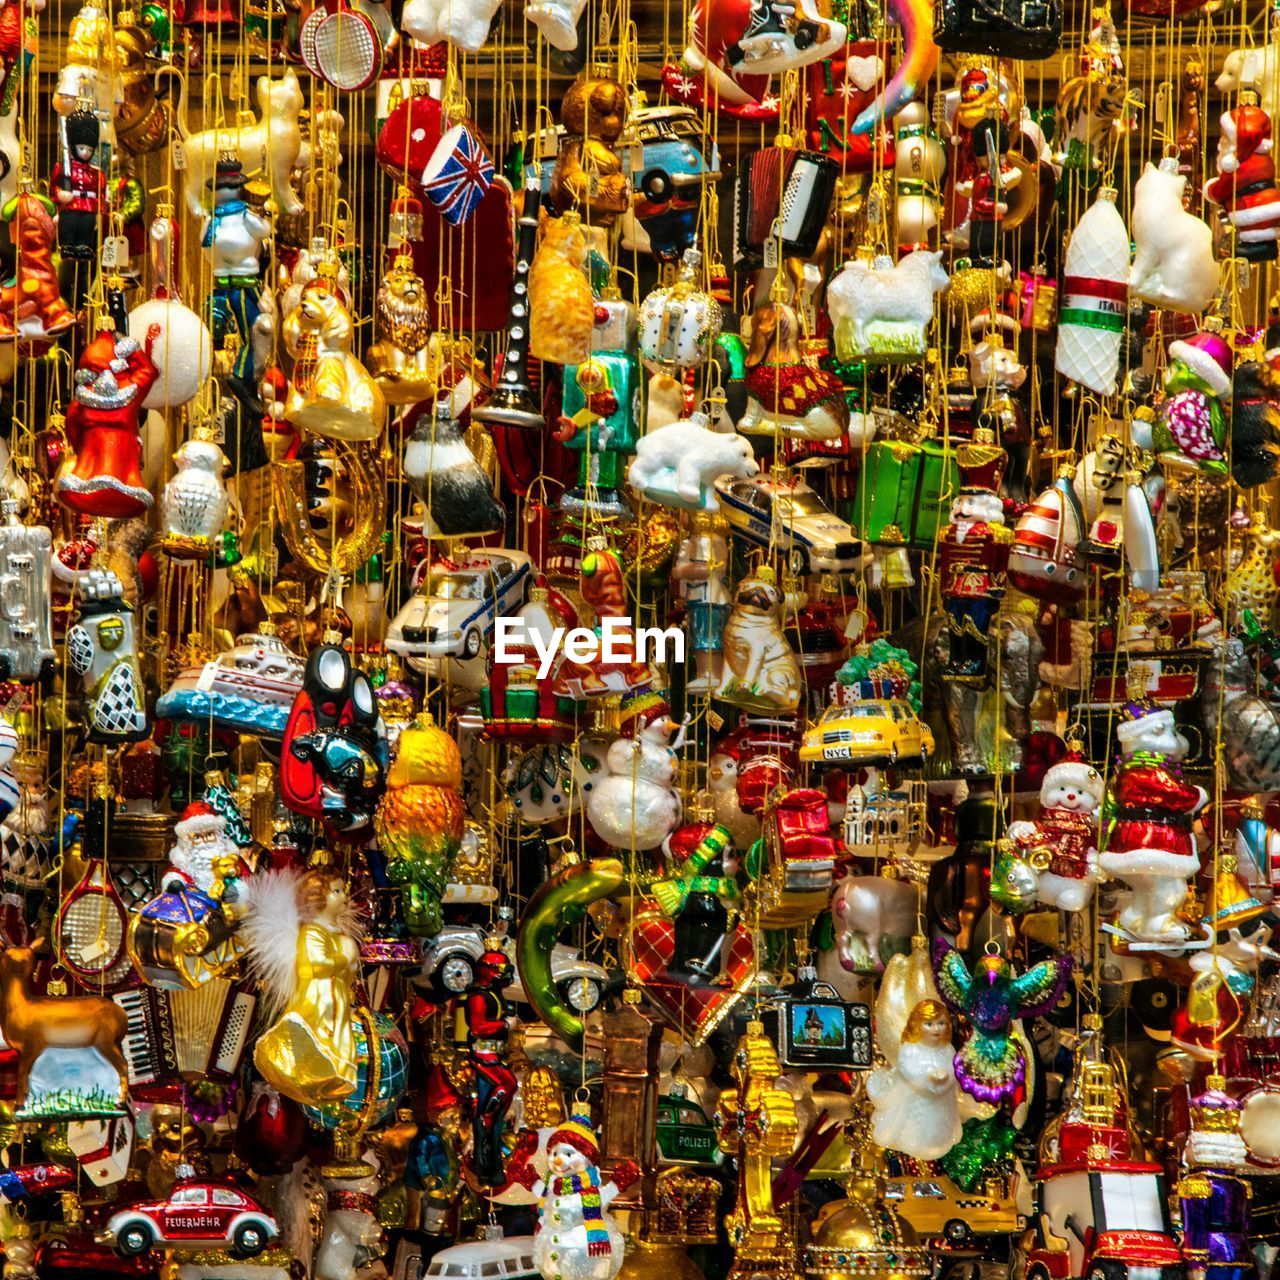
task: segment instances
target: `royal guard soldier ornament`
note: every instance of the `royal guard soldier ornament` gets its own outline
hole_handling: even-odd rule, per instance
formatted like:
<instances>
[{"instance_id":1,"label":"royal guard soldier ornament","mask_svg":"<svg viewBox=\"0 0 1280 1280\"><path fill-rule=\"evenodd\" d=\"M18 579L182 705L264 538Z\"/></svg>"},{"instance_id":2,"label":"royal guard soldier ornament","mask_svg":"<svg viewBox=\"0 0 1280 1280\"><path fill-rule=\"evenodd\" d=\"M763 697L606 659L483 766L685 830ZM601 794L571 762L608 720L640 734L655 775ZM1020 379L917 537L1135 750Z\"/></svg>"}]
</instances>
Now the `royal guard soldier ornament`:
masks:
<instances>
[{"instance_id":1,"label":"royal guard soldier ornament","mask_svg":"<svg viewBox=\"0 0 1280 1280\"><path fill-rule=\"evenodd\" d=\"M939 543L942 600L948 616L951 655L942 674L949 680L979 682L986 677L988 628L1003 599L1012 531L1006 527L1003 501L996 490L1008 459L1003 449L996 445L991 430L977 427L972 442L957 446L957 458L963 484L951 507L950 520Z\"/></svg>"}]
</instances>

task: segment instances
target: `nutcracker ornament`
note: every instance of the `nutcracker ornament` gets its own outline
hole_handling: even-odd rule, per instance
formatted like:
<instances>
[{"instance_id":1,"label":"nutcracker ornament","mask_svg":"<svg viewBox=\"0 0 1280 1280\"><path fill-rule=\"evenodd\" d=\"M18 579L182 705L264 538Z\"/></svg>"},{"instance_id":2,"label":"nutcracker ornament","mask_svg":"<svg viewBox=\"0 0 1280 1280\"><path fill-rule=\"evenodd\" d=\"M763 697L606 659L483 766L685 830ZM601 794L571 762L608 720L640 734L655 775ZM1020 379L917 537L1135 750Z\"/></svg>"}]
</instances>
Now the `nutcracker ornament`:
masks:
<instances>
[{"instance_id":1,"label":"nutcracker ornament","mask_svg":"<svg viewBox=\"0 0 1280 1280\"><path fill-rule=\"evenodd\" d=\"M82 351L76 374L73 400L66 417L67 438L74 454L65 461L54 486L61 502L72 511L89 516L126 519L145 514L155 500L141 472L142 448L139 436L142 403L159 375L149 353L158 334L149 331L143 345L107 326Z\"/></svg>"},{"instance_id":2,"label":"nutcracker ornament","mask_svg":"<svg viewBox=\"0 0 1280 1280\"><path fill-rule=\"evenodd\" d=\"M116 745L145 737L148 731L144 692L136 645L133 608L124 600L124 590L118 577L109 570L91 569L81 577L80 620L66 633L67 660L82 679L85 719L90 740Z\"/></svg>"},{"instance_id":3,"label":"nutcracker ornament","mask_svg":"<svg viewBox=\"0 0 1280 1280\"><path fill-rule=\"evenodd\" d=\"M1199 872L1200 864L1192 831L1195 816L1209 800L1204 788L1183 781L1178 765L1190 749L1186 739L1178 731L1171 711L1152 702L1138 701L1128 703L1115 733L1122 757L1110 784L1104 810L1103 845L1097 862L1101 871L1126 883L1131 894L1116 923L1124 940L1145 950L1184 949L1192 929L1177 916L1188 898L1188 880Z\"/></svg>"},{"instance_id":4,"label":"nutcracker ornament","mask_svg":"<svg viewBox=\"0 0 1280 1280\"><path fill-rule=\"evenodd\" d=\"M950 646L948 661L942 673L945 680L981 684L987 676L988 629L1004 595L1012 531L1006 527L1003 502L997 491L1008 458L1003 449L994 443L994 433L985 428L976 428L971 442L956 447L957 460L962 476L962 488L952 504L949 522L940 540L940 590L947 615Z\"/></svg>"},{"instance_id":5,"label":"nutcracker ornament","mask_svg":"<svg viewBox=\"0 0 1280 1280\"><path fill-rule=\"evenodd\" d=\"M1040 789L1041 815L1034 821L1018 821L1011 824L1006 833L1032 862L1047 860L1047 866L1038 873L1037 896L1042 904L1070 912L1082 911L1091 898L1098 877L1097 852L1099 818L1104 792L1102 776L1075 751L1046 771Z\"/></svg>"},{"instance_id":6,"label":"nutcracker ornament","mask_svg":"<svg viewBox=\"0 0 1280 1280\"><path fill-rule=\"evenodd\" d=\"M1235 232L1235 254L1251 262L1275 260L1280 229L1280 192L1276 188L1271 118L1257 102L1257 94L1249 90L1241 90L1237 106L1222 115L1216 161L1218 176L1209 182L1204 189L1205 198L1218 207L1220 219Z\"/></svg>"},{"instance_id":7,"label":"nutcracker ornament","mask_svg":"<svg viewBox=\"0 0 1280 1280\"><path fill-rule=\"evenodd\" d=\"M578 484L564 492L560 509L576 515L586 511L603 516L626 515L630 510L620 491L627 457L636 450L640 425L640 370L636 347L636 313L633 305L623 300L616 287L608 287L594 303L591 355L583 362L565 367L562 394L562 414L555 436L579 456Z\"/></svg>"},{"instance_id":8,"label":"nutcracker ornament","mask_svg":"<svg viewBox=\"0 0 1280 1280\"><path fill-rule=\"evenodd\" d=\"M507 1043L513 1016L502 993L512 980L513 966L498 935L485 938L485 950L475 964L473 985L467 991L463 1008L467 1031L468 1058L474 1074L474 1093L470 1171L481 1186L502 1186L508 1179L503 1167L503 1128L506 1115L516 1095L517 1077L507 1062Z\"/></svg>"},{"instance_id":9,"label":"nutcracker ornament","mask_svg":"<svg viewBox=\"0 0 1280 1280\"><path fill-rule=\"evenodd\" d=\"M681 543L671 574L673 584L685 603L689 647L694 659L695 670L686 681L686 689L693 693L709 693L718 687L723 677L722 638L732 601L727 526L723 519L710 513L698 512L691 515L688 533Z\"/></svg>"},{"instance_id":10,"label":"nutcracker ornament","mask_svg":"<svg viewBox=\"0 0 1280 1280\"><path fill-rule=\"evenodd\" d=\"M550 1136L547 1145L548 1176L543 1180L528 1163L515 1171L515 1177L539 1198L539 1221L533 1248L534 1265L544 1280L615 1280L623 1266L624 1240L608 1206L640 1177L639 1165L625 1160L614 1165L611 1181L601 1181L599 1145L588 1113L575 1113Z\"/></svg>"},{"instance_id":11,"label":"nutcracker ornament","mask_svg":"<svg viewBox=\"0 0 1280 1280\"><path fill-rule=\"evenodd\" d=\"M94 110L85 104L78 106L63 122L65 141L64 158L51 170L50 185L54 201L58 209L58 244L63 257L79 263L91 263L97 255L106 196L106 177L96 163L100 141L100 122ZM82 288L86 287L91 268L76 273L77 284Z\"/></svg>"}]
</instances>

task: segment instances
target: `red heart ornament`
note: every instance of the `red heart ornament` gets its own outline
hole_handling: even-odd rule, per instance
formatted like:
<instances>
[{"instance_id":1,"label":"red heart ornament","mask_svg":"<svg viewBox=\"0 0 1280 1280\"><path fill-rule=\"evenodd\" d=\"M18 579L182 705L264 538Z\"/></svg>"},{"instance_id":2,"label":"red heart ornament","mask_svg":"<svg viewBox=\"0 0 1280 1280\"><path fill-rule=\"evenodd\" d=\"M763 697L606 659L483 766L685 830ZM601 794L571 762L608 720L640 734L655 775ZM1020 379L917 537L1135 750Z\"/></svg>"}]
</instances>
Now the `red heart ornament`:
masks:
<instances>
[{"instance_id":1,"label":"red heart ornament","mask_svg":"<svg viewBox=\"0 0 1280 1280\"><path fill-rule=\"evenodd\" d=\"M724 1020L750 984L755 972L753 945L748 931L739 922L729 937L724 971L717 983L692 985L683 977L672 974L668 968L674 953L674 924L662 915L655 903L645 902L637 913L633 931L633 970L652 1006L669 1026L695 1047L701 1045Z\"/></svg>"}]
</instances>

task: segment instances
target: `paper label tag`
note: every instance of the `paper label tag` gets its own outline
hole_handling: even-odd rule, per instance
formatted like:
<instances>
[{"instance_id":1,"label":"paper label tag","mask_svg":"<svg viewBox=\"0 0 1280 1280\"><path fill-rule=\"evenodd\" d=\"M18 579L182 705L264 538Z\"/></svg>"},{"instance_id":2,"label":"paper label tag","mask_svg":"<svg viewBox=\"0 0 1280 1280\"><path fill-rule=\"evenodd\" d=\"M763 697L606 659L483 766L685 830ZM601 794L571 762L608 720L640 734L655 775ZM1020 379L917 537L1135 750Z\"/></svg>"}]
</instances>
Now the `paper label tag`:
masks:
<instances>
[{"instance_id":1,"label":"paper label tag","mask_svg":"<svg viewBox=\"0 0 1280 1280\"><path fill-rule=\"evenodd\" d=\"M780 227L776 219L763 246L763 264L766 269L777 269L780 263Z\"/></svg>"},{"instance_id":2,"label":"paper label tag","mask_svg":"<svg viewBox=\"0 0 1280 1280\"><path fill-rule=\"evenodd\" d=\"M105 957L108 953L108 948L102 938L95 938L92 942L80 948L80 963L88 965Z\"/></svg>"},{"instance_id":3,"label":"paper label tag","mask_svg":"<svg viewBox=\"0 0 1280 1280\"><path fill-rule=\"evenodd\" d=\"M109 236L104 238L101 249L101 266L108 270L115 270L127 266L129 261L128 243L125 237L119 236Z\"/></svg>"},{"instance_id":4,"label":"paper label tag","mask_svg":"<svg viewBox=\"0 0 1280 1280\"><path fill-rule=\"evenodd\" d=\"M182 171L186 169L187 165L184 143L179 139L174 138L171 142L170 148L173 168L177 171Z\"/></svg>"},{"instance_id":5,"label":"paper label tag","mask_svg":"<svg viewBox=\"0 0 1280 1280\"><path fill-rule=\"evenodd\" d=\"M1154 691L1158 686L1163 666L1159 660L1131 660L1126 673L1126 683L1131 697L1138 697Z\"/></svg>"},{"instance_id":6,"label":"paper label tag","mask_svg":"<svg viewBox=\"0 0 1280 1280\"><path fill-rule=\"evenodd\" d=\"M723 727L724 723L723 717L709 707L706 714L707 722L712 730L717 732Z\"/></svg>"}]
</instances>

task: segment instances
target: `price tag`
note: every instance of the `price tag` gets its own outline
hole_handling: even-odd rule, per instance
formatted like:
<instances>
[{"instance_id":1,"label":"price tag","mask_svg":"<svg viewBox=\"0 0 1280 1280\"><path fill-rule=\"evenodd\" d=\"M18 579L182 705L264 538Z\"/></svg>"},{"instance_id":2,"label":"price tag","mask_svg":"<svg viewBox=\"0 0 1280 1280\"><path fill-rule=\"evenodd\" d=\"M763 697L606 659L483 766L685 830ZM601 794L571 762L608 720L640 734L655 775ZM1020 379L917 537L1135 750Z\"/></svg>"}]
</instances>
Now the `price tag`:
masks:
<instances>
[{"instance_id":1,"label":"price tag","mask_svg":"<svg viewBox=\"0 0 1280 1280\"><path fill-rule=\"evenodd\" d=\"M1160 660L1146 660L1130 661L1126 675L1127 690L1131 698L1137 698L1156 691L1163 670Z\"/></svg>"},{"instance_id":2,"label":"price tag","mask_svg":"<svg viewBox=\"0 0 1280 1280\"><path fill-rule=\"evenodd\" d=\"M781 230L779 222L775 219L763 247L763 266L768 269L777 269L780 264L780 244Z\"/></svg>"},{"instance_id":3,"label":"price tag","mask_svg":"<svg viewBox=\"0 0 1280 1280\"><path fill-rule=\"evenodd\" d=\"M707 714L707 722L711 729L717 732L723 727L724 723L723 717L713 710L708 707Z\"/></svg>"},{"instance_id":4,"label":"price tag","mask_svg":"<svg viewBox=\"0 0 1280 1280\"><path fill-rule=\"evenodd\" d=\"M106 956L108 952L108 948L102 938L95 938L92 942L80 948L79 952L80 962L87 967Z\"/></svg>"},{"instance_id":5,"label":"price tag","mask_svg":"<svg viewBox=\"0 0 1280 1280\"><path fill-rule=\"evenodd\" d=\"M176 138L172 140L170 148L173 168L177 171L184 171L187 166L187 160L183 141Z\"/></svg>"},{"instance_id":6,"label":"price tag","mask_svg":"<svg viewBox=\"0 0 1280 1280\"><path fill-rule=\"evenodd\" d=\"M108 270L118 270L127 267L129 260L128 240L122 236L109 236L104 238L101 249L101 266Z\"/></svg>"}]
</instances>

